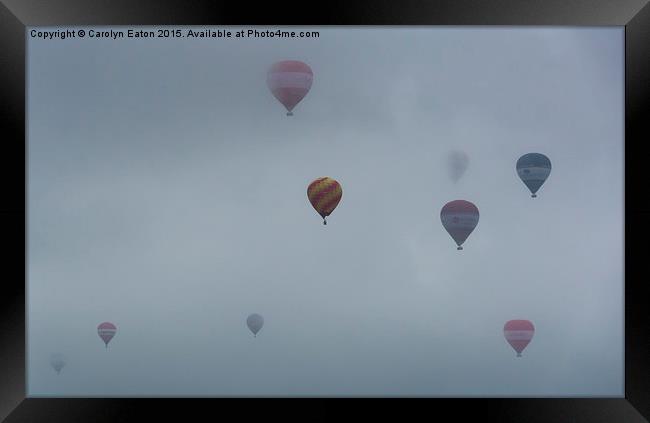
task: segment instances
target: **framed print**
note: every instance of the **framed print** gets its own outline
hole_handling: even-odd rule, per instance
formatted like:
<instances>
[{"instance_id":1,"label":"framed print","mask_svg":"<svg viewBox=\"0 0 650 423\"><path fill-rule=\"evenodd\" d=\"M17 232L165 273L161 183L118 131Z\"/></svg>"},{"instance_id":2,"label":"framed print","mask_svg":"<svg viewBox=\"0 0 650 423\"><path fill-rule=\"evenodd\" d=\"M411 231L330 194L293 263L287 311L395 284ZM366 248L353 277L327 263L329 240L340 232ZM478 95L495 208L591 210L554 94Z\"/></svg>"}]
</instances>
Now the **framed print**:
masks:
<instances>
[{"instance_id":1,"label":"framed print","mask_svg":"<svg viewBox=\"0 0 650 423\"><path fill-rule=\"evenodd\" d=\"M650 8L645 1L606 2L464 1L381 3L240 5L210 2L49 2L9 0L0 6L5 157L4 176L5 291L2 300L2 356L6 371L0 386L0 415L8 421L137 421L158 416L182 420L246 409L258 414L299 406L333 417L349 406L400 417L405 409L499 422L644 422L650 417L650 326L642 267L650 208L644 187ZM248 408L239 399L266 401Z\"/></svg>"}]
</instances>

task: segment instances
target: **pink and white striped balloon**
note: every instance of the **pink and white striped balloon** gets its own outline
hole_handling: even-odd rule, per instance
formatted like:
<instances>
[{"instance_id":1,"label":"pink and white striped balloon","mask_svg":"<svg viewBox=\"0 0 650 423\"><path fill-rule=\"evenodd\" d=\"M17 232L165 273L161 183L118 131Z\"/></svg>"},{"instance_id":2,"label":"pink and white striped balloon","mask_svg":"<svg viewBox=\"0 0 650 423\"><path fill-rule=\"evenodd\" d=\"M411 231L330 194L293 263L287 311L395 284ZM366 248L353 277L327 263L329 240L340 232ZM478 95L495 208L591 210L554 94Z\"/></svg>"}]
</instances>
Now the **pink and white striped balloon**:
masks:
<instances>
[{"instance_id":1,"label":"pink and white striped balloon","mask_svg":"<svg viewBox=\"0 0 650 423\"><path fill-rule=\"evenodd\" d=\"M448 203L442 208L440 215L442 223L444 227L456 243L458 250L463 250L462 245L473 231L477 225L479 220L479 209L472 203L465 200L456 200Z\"/></svg>"},{"instance_id":2,"label":"pink and white striped balloon","mask_svg":"<svg viewBox=\"0 0 650 423\"><path fill-rule=\"evenodd\" d=\"M527 346L533 338L535 329L533 324L527 320L509 320L504 327L504 335L507 341L517 353L517 357L521 357L521 353Z\"/></svg>"},{"instance_id":3,"label":"pink and white striped balloon","mask_svg":"<svg viewBox=\"0 0 650 423\"><path fill-rule=\"evenodd\" d=\"M313 73L310 67L301 61L289 60L275 63L269 70L267 74L267 84L272 93L285 107L287 111L287 116L293 116L292 111L295 107L306 95L309 91L311 87L313 79Z\"/></svg>"},{"instance_id":4,"label":"pink and white striped balloon","mask_svg":"<svg viewBox=\"0 0 650 423\"><path fill-rule=\"evenodd\" d=\"M97 330L100 337L104 342L107 348L109 342L114 336L116 332L116 326L109 322L103 322L98 326Z\"/></svg>"}]
</instances>

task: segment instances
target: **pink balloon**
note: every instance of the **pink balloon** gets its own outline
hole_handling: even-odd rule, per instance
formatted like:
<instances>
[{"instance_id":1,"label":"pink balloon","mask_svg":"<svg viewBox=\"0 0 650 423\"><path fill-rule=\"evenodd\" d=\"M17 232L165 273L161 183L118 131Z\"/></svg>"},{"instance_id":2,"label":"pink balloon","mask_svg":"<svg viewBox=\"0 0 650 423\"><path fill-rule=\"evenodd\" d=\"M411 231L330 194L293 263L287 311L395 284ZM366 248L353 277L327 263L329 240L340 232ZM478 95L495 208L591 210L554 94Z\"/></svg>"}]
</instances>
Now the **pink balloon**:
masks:
<instances>
[{"instance_id":1,"label":"pink balloon","mask_svg":"<svg viewBox=\"0 0 650 423\"><path fill-rule=\"evenodd\" d=\"M444 227L458 246L457 250L463 250L461 246L472 232L477 225L479 220L479 210L473 203L463 200L456 200L448 203L443 207L440 214L442 223Z\"/></svg>"},{"instance_id":2,"label":"pink balloon","mask_svg":"<svg viewBox=\"0 0 650 423\"><path fill-rule=\"evenodd\" d=\"M97 327L99 337L104 341L106 348L109 342L114 336L116 332L116 326L109 322L103 322Z\"/></svg>"},{"instance_id":3,"label":"pink balloon","mask_svg":"<svg viewBox=\"0 0 650 423\"><path fill-rule=\"evenodd\" d=\"M272 93L285 107L287 111L287 115L291 117L293 108L306 96L311 87L313 79L313 73L310 67L303 62L291 60L277 62L270 68L267 74L267 84Z\"/></svg>"},{"instance_id":4,"label":"pink balloon","mask_svg":"<svg viewBox=\"0 0 650 423\"><path fill-rule=\"evenodd\" d=\"M521 353L532 340L535 330L533 324L527 320L509 320L504 327L504 335L507 341L517 353L517 357L521 357Z\"/></svg>"}]
</instances>

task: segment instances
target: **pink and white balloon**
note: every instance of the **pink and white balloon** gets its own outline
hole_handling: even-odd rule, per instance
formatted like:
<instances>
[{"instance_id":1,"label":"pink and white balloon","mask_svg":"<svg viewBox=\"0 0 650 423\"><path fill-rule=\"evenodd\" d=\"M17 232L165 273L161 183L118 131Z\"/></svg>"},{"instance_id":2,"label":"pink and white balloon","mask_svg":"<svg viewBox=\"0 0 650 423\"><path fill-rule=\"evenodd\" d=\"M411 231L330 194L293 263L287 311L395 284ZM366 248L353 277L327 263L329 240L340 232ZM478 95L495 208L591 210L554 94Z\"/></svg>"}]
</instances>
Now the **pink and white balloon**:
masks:
<instances>
[{"instance_id":1,"label":"pink and white balloon","mask_svg":"<svg viewBox=\"0 0 650 423\"><path fill-rule=\"evenodd\" d=\"M107 322L103 322L97 327L99 337L104 341L107 349L108 344L116 333L117 328L113 323Z\"/></svg>"},{"instance_id":2,"label":"pink and white balloon","mask_svg":"<svg viewBox=\"0 0 650 423\"><path fill-rule=\"evenodd\" d=\"M504 327L504 335L507 341L517 353L517 357L522 357L521 353L527 346L533 338L535 330L534 325L529 320L509 320Z\"/></svg>"},{"instance_id":3,"label":"pink and white balloon","mask_svg":"<svg viewBox=\"0 0 650 423\"><path fill-rule=\"evenodd\" d=\"M462 245L473 231L477 225L479 220L479 209L472 203L465 200L456 200L448 203L443 206L440 215L443 226L457 244L457 250L463 250Z\"/></svg>"},{"instance_id":4,"label":"pink and white balloon","mask_svg":"<svg viewBox=\"0 0 650 423\"><path fill-rule=\"evenodd\" d=\"M313 73L309 65L300 61L290 60L274 63L267 73L267 86L275 97L287 109L287 116L292 116L294 107L304 98L311 88L313 80Z\"/></svg>"}]
</instances>

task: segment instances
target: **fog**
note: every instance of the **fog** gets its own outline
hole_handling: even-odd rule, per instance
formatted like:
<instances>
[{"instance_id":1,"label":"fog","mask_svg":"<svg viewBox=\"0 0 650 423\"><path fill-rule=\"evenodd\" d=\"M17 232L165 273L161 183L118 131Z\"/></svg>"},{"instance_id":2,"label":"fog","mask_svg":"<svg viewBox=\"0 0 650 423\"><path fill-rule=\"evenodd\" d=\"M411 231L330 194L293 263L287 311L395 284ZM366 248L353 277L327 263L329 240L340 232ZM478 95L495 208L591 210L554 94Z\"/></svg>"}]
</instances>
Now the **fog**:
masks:
<instances>
[{"instance_id":1,"label":"fog","mask_svg":"<svg viewBox=\"0 0 650 423\"><path fill-rule=\"evenodd\" d=\"M317 38L301 39L84 39L46 40L28 37L28 358L28 396L623 396L624 28L328 27ZM286 59L304 60L315 72L312 88L290 117L266 87L266 71L273 62ZM441 206L454 199L470 200L480 209L480 221L460 252L440 221ZM344 196L325 227L306 197L307 184L324 175L340 181ZM533 151L549 156L553 170L534 200L514 169L518 157ZM535 324L536 334L519 359L502 334L505 321L526 318ZM469 168L456 184L448 175L445 158L455 148L469 154ZM117 334L105 349L96 326L106 320L117 325ZM254 339L245 322L251 312L264 316L264 326ZM50 355L63 353L68 361L58 376L50 365Z\"/></svg>"}]
</instances>

